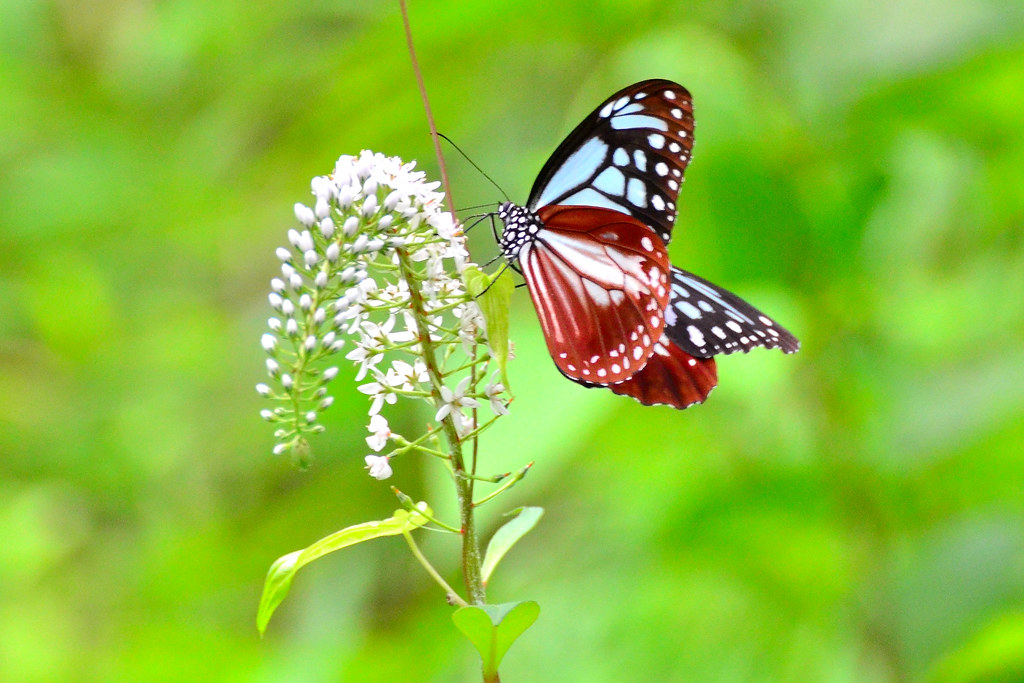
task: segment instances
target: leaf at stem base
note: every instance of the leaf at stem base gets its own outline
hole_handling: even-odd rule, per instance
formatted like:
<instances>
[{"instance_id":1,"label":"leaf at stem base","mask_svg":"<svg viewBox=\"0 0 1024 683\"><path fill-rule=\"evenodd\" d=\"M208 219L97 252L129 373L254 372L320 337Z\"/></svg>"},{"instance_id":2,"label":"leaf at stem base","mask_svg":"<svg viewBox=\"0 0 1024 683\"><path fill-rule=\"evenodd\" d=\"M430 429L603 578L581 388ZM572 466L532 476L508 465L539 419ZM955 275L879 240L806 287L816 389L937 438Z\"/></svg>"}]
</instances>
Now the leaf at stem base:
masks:
<instances>
[{"instance_id":1,"label":"leaf at stem base","mask_svg":"<svg viewBox=\"0 0 1024 683\"><path fill-rule=\"evenodd\" d=\"M535 622L540 612L540 606L534 601L521 602L492 605L475 605L460 608L453 613L452 618L457 628L470 640L481 656L485 677L492 677L496 674L501 661L514 641Z\"/></svg>"}]
</instances>

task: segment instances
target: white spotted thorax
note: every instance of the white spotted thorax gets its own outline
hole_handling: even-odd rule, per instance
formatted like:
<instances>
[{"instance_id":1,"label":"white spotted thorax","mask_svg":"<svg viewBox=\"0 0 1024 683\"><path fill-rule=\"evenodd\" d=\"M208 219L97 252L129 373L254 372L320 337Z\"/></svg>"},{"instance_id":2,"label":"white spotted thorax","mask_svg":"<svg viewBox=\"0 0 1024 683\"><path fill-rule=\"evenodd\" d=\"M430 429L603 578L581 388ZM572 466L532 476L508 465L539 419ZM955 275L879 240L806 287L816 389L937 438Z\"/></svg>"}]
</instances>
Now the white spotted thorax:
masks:
<instances>
[{"instance_id":1,"label":"white spotted thorax","mask_svg":"<svg viewBox=\"0 0 1024 683\"><path fill-rule=\"evenodd\" d=\"M541 227L541 221L533 211L510 202L505 202L498 207L498 217L505 226L500 238L500 246L505 257L510 260L515 260L519 258L523 248L534 239Z\"/></svg>"},{"instance_id":2,"label":"white spotted thorax","mask_svg":"<svg viewBox=\"0 0 1024 683\"><path fill-rule=\"evenodd\" d=\"M269 302L274 312L261 339L270 381L257 385L257 391L275 405L260 412L263 418L276 424L274 453L290 453L303 463L309 454L308 436L323 430L319 416L334 401L327 388L340 370L329 363L350 343L345 358L355 364L356 389L370 400L367 445L375 453L365 461L375 479L390 476L396 451L407 452L420 442L394 433L381 411L403 399L427 402L439 420L451 419L460 435L479 429L475 416L481 401L504 408L498 381L489 375L491 356L485 342L485 326L475 301L467 292L459 276L470 262L462 231L444 208L438 182L427 182L424 173L397 158L364 151L360 155L339 157L332 174L312 179L313 205L295 204L296 227L288 230L288 246L276 249L282 272L272 280ZM467 349L470 360L454 349Z\"/></svg>"}]
</instances>

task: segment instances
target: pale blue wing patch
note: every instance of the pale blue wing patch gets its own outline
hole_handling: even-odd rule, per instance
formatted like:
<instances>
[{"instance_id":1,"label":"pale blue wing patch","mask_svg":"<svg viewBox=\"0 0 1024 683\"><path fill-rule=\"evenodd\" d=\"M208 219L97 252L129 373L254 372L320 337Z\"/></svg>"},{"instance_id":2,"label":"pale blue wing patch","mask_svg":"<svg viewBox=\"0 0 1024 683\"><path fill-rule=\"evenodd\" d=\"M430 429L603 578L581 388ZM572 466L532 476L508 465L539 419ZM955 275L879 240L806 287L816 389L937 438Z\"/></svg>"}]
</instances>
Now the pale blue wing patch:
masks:
<instances>
[{"instance_id":1,"label":"pale blue wing patch","mask_svg":"<svg viewBox=\"0 0 1024 683\"><path fill-rule=\"evenodd\" d=\"M609 146L598 138L591 138L564 161L552 177L537 200L531 204L530 208L535 209L552 203L560 197L591 180L604 165L608 157Z\"/></svg>"},{"instance_id":2,"label":"pale blue wing patch","mask_svg":"<svg viewBox=\"0 0 1024 683\"><path fill-rule=\"evenodd\" d=\"M676 202L692 146L693 132L692 100L685 88L669 81L653 80L639 83L624 89L610 98L580 124L563 142L545 165L534 185L527 207L535 211L544 206L569 205L609 208L625 213L655 230L665 244L669 242L677 211Z\"/></svg>"}]
</instances>

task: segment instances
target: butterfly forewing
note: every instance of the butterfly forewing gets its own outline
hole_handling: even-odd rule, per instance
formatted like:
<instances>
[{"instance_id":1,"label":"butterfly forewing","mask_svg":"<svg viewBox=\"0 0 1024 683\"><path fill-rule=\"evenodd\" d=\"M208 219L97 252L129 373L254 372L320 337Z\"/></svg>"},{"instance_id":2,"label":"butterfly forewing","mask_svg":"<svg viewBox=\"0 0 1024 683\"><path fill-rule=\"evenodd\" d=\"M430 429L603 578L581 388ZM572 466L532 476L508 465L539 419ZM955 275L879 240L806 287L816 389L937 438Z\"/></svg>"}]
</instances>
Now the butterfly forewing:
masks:
<instances>
[{"instance_id":1,"label":"butterfly forewing","mask_svg":"<svg viewBox=\"0 0 1024 683\"><path fill-rule=\"evenodd\" d=\"M694 122L691 96L685 88L668 80L648 80L630 86L613 95L586 118L561 144L542 169L532 189L527 207L534 210L550 205L566 205L603 207L630 215L654 230L664 243L668 244L676 217L676 203L686 167L690 160L693 144Z\"/></svg>"},{"instance_id":2,"label":"butterfly forewing","mask_svg":"<svg viewBox=\"0 0 1024 683\"><path fill-rule=\"evenodd\" d=\"M548 206L537 212L545 228L519 254L522 271L539 317L550 354L561 371L570 378L601 385L622 381L642 368L652 353L655 342L662 337L664 325L663 313L669 301L668 274L670 268L665 247L650 228L619 212L594 207Z\"/></svg>"},{"instance_id":3,"label":"butterfly forewing","mask_svg":"<svg viewBox=\"0 0 1024 683\"><path fill-rule=\"evenodd\" d=\"M692 355L702 358L741 351L746 352L756 347L779 348L788 354L799 350L800 343L788 330L736 295L686 271L671 267L671 302L665 312L666 324L666 336Z\"/></svg>"}]
</instances>

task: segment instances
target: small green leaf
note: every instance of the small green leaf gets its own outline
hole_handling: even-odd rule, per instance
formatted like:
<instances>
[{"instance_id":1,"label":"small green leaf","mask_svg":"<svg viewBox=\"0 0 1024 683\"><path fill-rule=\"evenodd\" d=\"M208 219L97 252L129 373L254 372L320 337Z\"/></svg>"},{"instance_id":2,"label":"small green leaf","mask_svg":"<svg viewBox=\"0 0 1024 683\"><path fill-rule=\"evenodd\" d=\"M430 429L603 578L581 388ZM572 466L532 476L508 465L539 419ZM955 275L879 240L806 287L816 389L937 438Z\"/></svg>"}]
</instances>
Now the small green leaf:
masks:
<instances>
[{"instance_id":1,"label":"small green leaf","mask_svg":"<svg viewBox=\"0 0 1024 683\"><path fill-rule=\"evenodd\" d=\"M292 552L276 560L268 571L257 614L257 625L261 636L265 631L268 623L275 610L288 594L295 573L303 566L327 554L358 543L380 537L398 535L422 526L428 522L427 516L432 515L430 509L421 503L423 514L406 510L396 510L393 517L385 520L368 522L343 529L323 538L304 549Z\"/></svg>"},{"instance_id":2,"label":"small green leaf","mask_svg":"<svg viewBox=\"0 0 1024 683\"><path fill-rule=\"evenodd\" d=\"M514 280L508 268L503 268L493 276L489 276L477 268L472 266L465 269L462 277L469 293L475 297L485 320L488 344L501 373L503 383L508 387L507 366L509 342L509 313L512 294L514 290Z\"/></svg>"},{"instance_id":3,"label":"small green leaf","mask_svg":"<svg viewBox=\"0 0 1024 683\"><path fill-rule=\"evenodd\" d=\"M452 618L457 628L470 640L481 656L485 676L492 676L496 673L501 661L514 641L534 623L540 612L540 606L532 600L524 602L462 607L452 614Z\"/></svg>"},{"instance_id":4,"label":"small green leaf","mask_svg":"<svg viewBox=\"0 0 1024 683\"><path fill-rule=\"evenodd\" d=\"M488 545L482 567L482 579L486 586L495 568L510 548L526 534L533 529L543 514L543 508L537 507L522 507L515 511L516 516L497 530L492 537Z\"/></svg>"}]
</instances>

